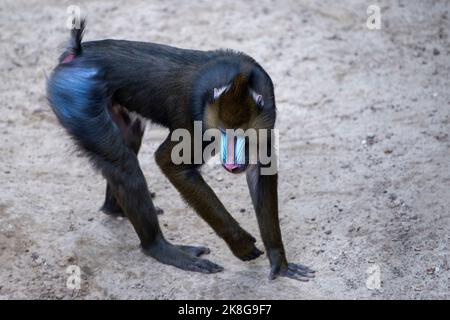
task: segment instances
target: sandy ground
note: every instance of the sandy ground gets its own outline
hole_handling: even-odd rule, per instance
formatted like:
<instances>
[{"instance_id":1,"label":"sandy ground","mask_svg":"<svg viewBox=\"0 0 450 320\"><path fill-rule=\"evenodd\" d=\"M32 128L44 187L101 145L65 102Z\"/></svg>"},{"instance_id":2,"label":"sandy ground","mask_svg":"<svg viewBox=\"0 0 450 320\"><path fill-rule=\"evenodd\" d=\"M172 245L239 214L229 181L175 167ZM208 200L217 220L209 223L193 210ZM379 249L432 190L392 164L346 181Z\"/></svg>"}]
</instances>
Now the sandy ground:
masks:
<instances>
[{"instance_id":1,"label":"sandy ground","mask_svg":"<svg viewBox=\"0 0 450 320\"><path fill-rule=\"evenodd\" d=\"M207 245L212 249L209 259L224 266L225 272L212 275L189 273L158 263L141 253L137 237L128 221L111 218L97 211L103 201L104 181L77 152L49 109L45 96L45 74L50 72L68 37L65 26L69 1L31 1L3 0L0 5L0 111L0 298L114 299L121 298L143 299L204 298L233 299L343 299L450 298L449 244L450 240L450 40L449 1L377 1L381 8L382 30L368 30L365 25L367 7L373 1L224 1L106 1L78 2L89 20L86 39L119 38L163 43L186 48L211 49L227 47L243 51L253 56L267 69L275 82L280 134L280 185L279 189L281 224L289 259L312 266L318 271L316 279L307 283L286 279L268 280L268 260L262 257L249 263L239 262L212 231L181 199L156 166L152 154L168 132L151 124L147 130L140 160L152 191L156 192L155 203L166 211L160 220L167 237L177 243ZM218 167L208 166L203 169L205 177L240 223L260 240L244 177L236 178ZM68 265L79 265L82 275L81 290L73 290L66 287ZM369 290L366 285L370 268L380 269L380 290Z\"/></svg>"}]
</instances>

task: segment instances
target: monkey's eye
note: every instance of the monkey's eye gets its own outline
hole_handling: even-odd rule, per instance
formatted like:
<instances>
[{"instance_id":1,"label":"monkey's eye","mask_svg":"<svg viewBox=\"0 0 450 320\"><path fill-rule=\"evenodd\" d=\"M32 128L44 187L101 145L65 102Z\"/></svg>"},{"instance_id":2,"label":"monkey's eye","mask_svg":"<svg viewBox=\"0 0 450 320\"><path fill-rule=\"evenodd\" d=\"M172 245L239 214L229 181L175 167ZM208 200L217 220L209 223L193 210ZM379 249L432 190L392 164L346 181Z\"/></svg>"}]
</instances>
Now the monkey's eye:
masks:
<instances>
[{"instance_id":1,"label":"monkey's eye","mask_svg":"<svg viewBox=\"0 0 450 320\"><path fill-rule=\"evenodd\" d=\"M258 107L261 109L264 107L264 100L261 94L256 93L255 91L251 90L251 94L253 99Z\"/></svg>"}]
</instances>

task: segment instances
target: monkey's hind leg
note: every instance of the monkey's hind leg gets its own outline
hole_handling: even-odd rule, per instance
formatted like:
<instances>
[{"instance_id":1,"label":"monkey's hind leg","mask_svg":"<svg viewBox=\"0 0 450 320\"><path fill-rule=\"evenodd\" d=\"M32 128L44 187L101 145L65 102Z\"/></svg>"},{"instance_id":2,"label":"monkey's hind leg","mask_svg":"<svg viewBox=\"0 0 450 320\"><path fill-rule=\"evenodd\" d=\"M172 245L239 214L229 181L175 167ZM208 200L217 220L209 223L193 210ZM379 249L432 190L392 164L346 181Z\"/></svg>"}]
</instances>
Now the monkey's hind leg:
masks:
<instances>
[{"instance_id":1,"label":"monkey's hind leg","mask_svg":"<svg viewBox=\"0 0 450 320\"><path fill-rule=\"evenodd\" d=\"M132 119L128 111L123 107L117 104L112 104L108 109L111 118L118 128L119 128L124 139L125 144L137 155L140 149L145 128L145 124L137 117ZM110 184L107 181L105 196L105 200L100 210L109 215L114 216L119 216L124 217L125 215L122 208L121 208L112 192Z\"/></svg>"},{"instance_id":2,"label":"monkey's hind leg","mask_svg":"<svg viewBox=\"0 0 450 320\"><path fill-rule=\"evenodd\" d=\"M137 116L130 115L130 113L123 107L117 104L113 104L109 109L110 114L112 119L120 130L124 139L126 145L137 155L138 155L142 142L142 140L145 130L145 123ZM106 214L113 216L126 217L122 208L121 208L112 192L111 188L108 182L107 183L105 195L105 200L100 210ZM157 214L162 214L163 210L155 206ZM155 195L151 193L152 199Z\"/></svg>"},{"instance_id":3,"label":"monkey's hind leg","mask_svg":"<svg viewBox=\"0 0 450 320\"><path fill-rule=\"evenodd\" d=\"M47 94L51 107L61 123L90 158L92 162L102 173L110 185L112 192L134 228L146 253L161 262L186 270L207 273L215 273L223 270L223 268L207 260L196 257L202 253L207 253L208 249L200 247L196 250L191 247L173 245L165 239L160 228L155 208L151 199L145 178L141 170L135 153L127 146L120 130L113 122L108 112L108 107L111 102L108 97L107 90L101 72L95 68L80 66L73 68L65 66L56 68L48 82Z\"/></svg>"}]
</instances>

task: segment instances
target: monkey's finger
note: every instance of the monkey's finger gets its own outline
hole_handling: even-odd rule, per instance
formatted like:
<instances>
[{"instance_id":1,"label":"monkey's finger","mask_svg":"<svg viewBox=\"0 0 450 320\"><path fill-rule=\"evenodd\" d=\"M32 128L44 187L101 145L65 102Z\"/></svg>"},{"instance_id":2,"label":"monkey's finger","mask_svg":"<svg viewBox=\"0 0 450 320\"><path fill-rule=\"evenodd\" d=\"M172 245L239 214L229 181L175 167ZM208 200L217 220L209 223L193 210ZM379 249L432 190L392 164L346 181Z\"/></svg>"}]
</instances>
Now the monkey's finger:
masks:
<instances>
[{"instance_id":1,"label":"monkey's finger","mask_svg":"<svg viewBox=\"0 0 450 320\"><path fill-rule=\"evenodd\" d=\"M253 252L251 252L242 258L243 261L247 261L252 260L257 258L264 253L264 252L255 247L254 247L252 251Z\"/></svg>"},{"instance_id":2,"label":"monkey's finger","mask_svg":"<svg viewBox=\"0 0 450 320\"><path fill-rule=\"evenodd\" d=\"M309 267L299 264L289 263L288 267L291 268L307 273L312 274L316 273L314 272L316 271L309 268Z\"/></svg>"},{"instance_id":3,"label":"monkey's finger","mask_svg":"<svg viewBox=\"0 0 450 320\"><path fill-rule=\"evenodd\" d=\"M286 273L289 274L295 274L301 277L308 278L308 279L315 278L315 276L314 274L303 271L297 269L289 268Z\"/></svg>"},{"instance_id":4,"label":"monkey's finger","mask_svg":"<svg viewBox=\"0 0 450 320\"><path fill-rule=\"evenodd\" d=\"M192 271L204 273L215 273L220 272L224 270L224 268L208 260L204 259L196 259L193 263L192 265L188 266L188 268Z\"/></svg>"},{"instance_id":5,"label":"monkey's finger","mask_svg":"<svg viewBox=\"0 0 450 320\"><path fill-rule=\"evenodd\" d=\"M304 282L308 282L309 281L309 277L306 277L306 276L295 271L291 269L289 269L285 272L287 273L283 276L285 276L289 278Z\"/></svg>"}]
</instances>

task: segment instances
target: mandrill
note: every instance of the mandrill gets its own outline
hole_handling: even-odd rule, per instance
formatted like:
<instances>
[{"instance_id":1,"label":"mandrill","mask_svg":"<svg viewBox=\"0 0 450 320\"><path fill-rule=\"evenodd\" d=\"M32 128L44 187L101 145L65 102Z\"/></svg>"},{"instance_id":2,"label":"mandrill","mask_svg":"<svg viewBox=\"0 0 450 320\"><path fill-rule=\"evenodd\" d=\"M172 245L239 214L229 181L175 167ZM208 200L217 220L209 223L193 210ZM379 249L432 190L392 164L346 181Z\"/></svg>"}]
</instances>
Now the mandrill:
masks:
<instances>
[{"instance_id":1,"label":"mandrill","mask_svg":"<svg viewBox=\"0 0 450 320\"><path fill-rule=\"evenodd\" d=\"M164 238L157 219L158 208L154 207L148 187L137 158L144 130L143 119L148 119L169 129L169 135L155 153L156 163L185 200L214 230L227 244L235 256L244 261L255 259L263 253L255 245L256 239L238 224L199 173L200 163L173 163L172 150L176 144L170 137L176 129L194 130L194 122L201 121L204 130L215 128L222 133L221 156L226 170L233 173L245 172L261 235L271 268L269 279L281 276L306 281L314 276L314 271L305 266L287 262L280 230L278 212L277 173L263 174L267 166L258 159L253 164L241 159L250 157L245 137L231 138L225 133L230 129L270 130L274 128L276 113L273 84L269 76L260 65L247 55L229 50L206 51L186 50L158 44L118 40L81 42L85 23L83 19L79 29L72 29L70 45L62 55L47 84L47 94L50 105L62 125L107 181L106 199L102 209L109 214L126 216L134 227L144 252L160 262L185 270L207 273L221 272L224 268L199 256L209 253L209 248L173 244ZM271 151L274 141L270 136L264 140L258 140L258 148L263 144ZM204 142L200 148L205 148L208 144Z\"/></svg>"}]
</instances>

